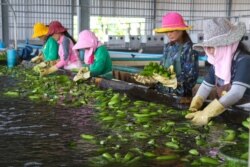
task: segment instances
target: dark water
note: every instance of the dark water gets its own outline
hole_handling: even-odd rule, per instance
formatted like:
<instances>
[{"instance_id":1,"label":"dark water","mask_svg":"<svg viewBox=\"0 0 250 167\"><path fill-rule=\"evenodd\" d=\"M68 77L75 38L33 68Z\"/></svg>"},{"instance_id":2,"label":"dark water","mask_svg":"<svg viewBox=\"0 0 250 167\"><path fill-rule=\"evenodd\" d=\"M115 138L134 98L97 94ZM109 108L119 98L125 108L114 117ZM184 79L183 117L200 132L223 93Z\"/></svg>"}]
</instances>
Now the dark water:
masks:
<instances>
[{"instance_id":1,"label":"dark water","mask_svg":"<svg viewBox=\"0 0 250 167\"><path fill-rule=\"evenodd\" d=\"M93 133L97 129L94 125L93 121L90 119L93 112L92 110L87 108L77 109L58 107L53 107L46 104L37 104L28 100L11 98L0 96L0 167L6 167L10 166L15 167L26 166L24 167L43 166L49 167L58 166L86 166L88 156L91 156L91 150L94 150L93 146L82 142L80 138L80 133ZM0 81L1 84L0 93L4 87L10 86L13 81L6 79Z\"/></svg>"},{"instance_id":2,"label":"dark water","mask_svg":"<svg viewBox=\"0 0 250 167\"><path fill-rule=\"evenodd\" d=\"M51 106L45 103L37 103L24 99L1 96L2 92L5 92L8 87L15 87L16 80L6 77L0 77L0 167L74 167L86 167L90 166L89 158L97 156L99 150L98 145L92 144L82 140L79 134L91 134L102 137L109 135L115 136L119 136L119 127L122 127L123 122L119 122L118 130L115 125L112 129L117 135L109 133L109 128L102 128L93 118L94 113L93 109L85 107L77 108L69 108L61 106ZM218 145L218 141L226 126L222 125L210 129L211 134L207 136L207 142L211 146L201 150L201 153L207 154L206 151L210 155L210 148L215 147L214 143ZM163 163L151 161L144 158L139 161L135 166L146 167L177 167L190 166L180 162ZM127 153L129 148L133 148L142 144L139 140L134 140L127 143L120 143L122 150L116 150L116 152L121 152L123 156ZM181 143L189 146L195 143L194 139L189 139L182 135L184 137L177 136ZM165 147L152 150L161 155L167 155L171 150ZM116 165L106 164L107 167L120 167L120 164ZM167 136L163 136L162 141L166 141ZM109 148L105 151L113 153ZM111 147L113 143L108 143ZM215 150L216 154L219 150ZM121 134L125 137L126 134ZM168 119L172 120L170 116ZM149 147L147 144L145 147ZM163 117L162 119L167 119Z\"/></svg>"}]
</instances>

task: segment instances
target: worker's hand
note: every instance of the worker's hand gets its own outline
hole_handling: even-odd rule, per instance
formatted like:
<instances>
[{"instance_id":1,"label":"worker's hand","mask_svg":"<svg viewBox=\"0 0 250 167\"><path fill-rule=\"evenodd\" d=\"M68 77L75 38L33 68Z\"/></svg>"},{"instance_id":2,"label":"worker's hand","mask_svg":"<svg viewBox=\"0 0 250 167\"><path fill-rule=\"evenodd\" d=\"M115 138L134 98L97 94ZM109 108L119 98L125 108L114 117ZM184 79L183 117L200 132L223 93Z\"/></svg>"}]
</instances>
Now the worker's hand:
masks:
<instances>
[{"instance_id":1,"label":"worker's hand","mask_svg":"<svg viewBox=\"0 0 250 167\"><path fill-rule=\"evenodd\" d=\"M190 105L189 110L193 112L195 112L199 110L202 106L204 101L203 97L199 96L194 96Z\"/></svg>"},{"instance_id":2,"label":"worker's hand","mask_svg":"<svg viewBox=\"0 0 250 167\"><path fill-rule=\"evenodd\" d=\"M46 62L46 67L51 67L57 64L58 61L56 60L52 60L54 61L46 61L45 64Z\"/></svg>"},{"instance_id":3,"label":"worker's hand","mask_svg":"<svg viewBox=\"0 0 250 167\"><path fill-rule=\"evenodd\" d=\"M55 66L53 66L49 68L40 69L40 76L44 76L55 72L59 69Z\"/></svg>"},{"instance_id":4,"label":"worker's hand","mask_svg":"<svg viewBox=\"0 0 250 167\"><path fill-rule=\"evenodd\" d=\"M46 68L47 66L46 62L42 62L36 65L37 66L40 68Z\"/></svg>"},{"instance_id":5,"label":"worker's hand","mask_svg":"<svg viewBox=\"0 0 250 167\"><path fill-rule=\"evenodd\" d=\"M80 68L80 69L76 75L73 79L73 81L76 81L74 82L81 80L86 80L90 78L91 77L90 72L88 68L89 67L84 67Z\"/></svg>"},{"instance_id":6,"label":"worker's hand","mask_svg":"<svg viewBox=\"0 0 250 167\"><path fill-rule=\"evenodd\" d=\"M37 63L39 63L43 61L43 55L40 53L39 55L31 59L31 62L39 64Z\"/></svg>"},{"instance_id":7,"label":"worker's hand","mask_svg":"<svg viewBox=\"0 0 250 167\"><path fill-rule=\"evenodd\" d=\"M225 109L223 105L216 99L215 98L203 111L199 111L192 113L190 113L185 116L186 119L191 119L191 122L196 125L200 125L198 126L209 124L207 123L211 120L210 119L219 115L225 111Z\"/></svg>"},{"instance_id":8,"label":"worker's hand","mask_svg":"<svg viewBox=\"0 0 250 167\"><path fill-rule=\"evenodd\" d=\"M44 62L42 62L38 64L33 67L33 69L36 73L40 73L41 69L48 67L46 66L48 65Z\"/></svg>"}]
</instances>

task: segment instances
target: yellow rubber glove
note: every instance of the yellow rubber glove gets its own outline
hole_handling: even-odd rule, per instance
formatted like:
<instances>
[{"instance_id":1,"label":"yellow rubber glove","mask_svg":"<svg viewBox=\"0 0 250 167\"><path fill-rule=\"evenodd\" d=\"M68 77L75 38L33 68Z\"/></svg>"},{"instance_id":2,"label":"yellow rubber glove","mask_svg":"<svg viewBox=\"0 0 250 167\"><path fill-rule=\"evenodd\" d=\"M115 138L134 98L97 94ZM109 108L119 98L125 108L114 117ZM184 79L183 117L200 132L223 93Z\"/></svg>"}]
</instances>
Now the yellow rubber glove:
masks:
<instances>
[{"instance_id":1,"label":"yellow rubber glove","mask_svg":"<svg viewBox=\"0 0 250 167\"><path fill-rule=\"evenodd\" d=\"M36 65L36 66L40 68L44 68L48 66L47 65L46 62L42 62Z\"/></svg>"},{"instance_id":2,"label":"yellow rubber glove","mask_svg":"<svg viewBox=\"0 0 250 167\"><path fill-rule=\"evenodd\" d=\"M191 122L196 125L200 125L198 126L209 124L207 123L211 120L210 119L219 115L225 111L225 109L223 105L216 99L215 99L202 111L198 111L193 113L190 113L185 116L185 118L190 119L192 119Z\"/></svg>"},{"instance_id":3,"label":"yellow rubber glove","mask_svg":"<svg viewBox=\"0 0 250 167\"><path fill-rule=\"evenodd\" d=\"M178 88L177 87L177 79L174 74L170 77L172 78L167 78L158 74L154 73L153 76L154 79L161 83L162 83L162 85L166 87L170 87L174 89Z\"/></svg>"},{"instance_id":4,"label":"yellow rubber glove","mask_svg":"<svg viewBox=\"0 0 250 167\"><path fill-rule=\"evenodd\" d=\"M40 71L40 76L44 76L55 72L59 69L55 66L51 66L53 67L42 69Z\"/></svg>"},{"instance_id":5,"label":"yellow rubber glove","mask_svg":"<svg viewBox=\"0 0 250 167\"><path fill-rule=\"evenodd\" d=\"M190 105L189 110L193 112L196 112L197 111L202 107L204 100L201 96L194 96Z\"/></svg>"},{"instance_id":6,"label":"yellow rubber glove","mask_svg":"<svg viewBox=\"0 0 250 167\"><path fill-rule=\"evenodd\" d=\"M43 56L41 52L39 55L31 59L31 62L35 63L39 63L43 61Z\"/></svg>"},{"instance_id":7,"label":"yellow rubber glove","mask_svg":"<svg viewBox=\"0 0 250 167\"><path fill-rule=\"evenodd\" d=\"M73 81L76 81L74 82L81 80L86 80L92 76L90 76L90 72L88 68L89 67L82 67L78 72L74 78L73 77Z\"/></svg>"}]
</instances>

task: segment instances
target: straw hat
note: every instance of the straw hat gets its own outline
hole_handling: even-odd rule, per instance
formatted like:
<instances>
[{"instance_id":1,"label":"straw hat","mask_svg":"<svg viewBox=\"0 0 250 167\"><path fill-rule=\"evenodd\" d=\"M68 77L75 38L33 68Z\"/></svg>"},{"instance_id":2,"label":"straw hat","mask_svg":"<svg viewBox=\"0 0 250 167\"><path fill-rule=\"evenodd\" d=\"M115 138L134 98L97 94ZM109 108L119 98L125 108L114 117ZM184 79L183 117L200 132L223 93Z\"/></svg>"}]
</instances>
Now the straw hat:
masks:
<instances>
[{"instance_id":1,"label":"straw hat","mask_svg":"<svg viewBox=\"0 0 250 167\"><path fill-rule=\"evenodd\" d=\"M246 27L245 23L240 22L234 25L230 21L225 18L212 18L214 19L206 20L204 23L203 34L204 32L204 41L201 43L200 43L193 45L193 47L195 50L202 51L204 50L203 47L211 47L224 46L229 45L241 40L241 39L244 35L246 31Z\"/></svg>"},{"instance_id":2,"label":"straw hat","mask_svg":"<svg viewBox=\"0 0 250 167\"><path fill-rule=\"evenodd\" d=\"M155 32L159 33L163 33L171 31L180 30L190 30L191 28L191 26L186 25L184 21L182 16L178 13L176 12L172 12L168 13L162 17L162 27L154 29Z\"/></svg>"},{"instance_id":3,"label":"straw hat","mask_svg":"<svg viewBox=\"0 0 250 167\"><path fill-rule=\"evenodd\" d=\"M47 35L48 31L49 28L44 24L39 22L38 22L34 24L33 29L33 33L32 38L35 38Z\"/></svg>"},{"instance_id":4,"label":"straw hat","mask_svg":"<svg viewBox=\"0 0 250 167\"><path fill-rule=\"evenodd\" d=\"M56 33L62 33L67 31L67 29L58 21L52 21L49 25L49 30L47 35L52 35Z\"/></svg>"}]
</instances>

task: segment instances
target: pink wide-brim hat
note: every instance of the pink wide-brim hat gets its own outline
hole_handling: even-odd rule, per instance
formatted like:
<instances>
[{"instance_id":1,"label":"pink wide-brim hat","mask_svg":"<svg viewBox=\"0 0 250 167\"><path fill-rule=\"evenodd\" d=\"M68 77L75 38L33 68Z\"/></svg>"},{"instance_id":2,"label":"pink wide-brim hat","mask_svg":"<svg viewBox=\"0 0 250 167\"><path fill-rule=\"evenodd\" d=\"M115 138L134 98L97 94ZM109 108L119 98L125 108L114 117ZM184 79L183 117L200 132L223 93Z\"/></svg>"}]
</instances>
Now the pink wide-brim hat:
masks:
<instances>
[{"instance_id":1,"label":"pink wide-brim hat","mask_svg":"<svg viewBox=\"0 0 250 167\"><path fill-rule=\"evenodd\" d=\"M96 49L98 46L98 39L94 33L89 30L82 30L84 31L80 32L79 37L77 42L73 47L74 50L83 49L85 49L84 54L84 62L87 64L92 64L94 61L94 53Z\"/></svg>"},{"instance_id":2,"label":"pink wide-brim hat","mask_svg":"<svg viewBox=\"0 0 250 167\"><path fill-rule=\"evenodd\" d=\"M168 13L162 17L162 27L154 29L155 32L159 33L163 33L171 31L182 30L182 31L186 30L190 30L192 27L185 24L185 23L182 16L179 13L175 12L171 12L169 13Z\"/></svg>"},{"instance_id":3,"label":"pink wide-brim hat","mask_svg":"<svg viewBox=\"0 0 250 167\"><path fill-rule=\"evenodd\" d=\"M80 49L90 48L94 46L97 42L98 40L94 33L88 30L83 30L85 31L80 32L77 43L73 46L74 51L75 50Z\"/></svg>"}]
</instances>

